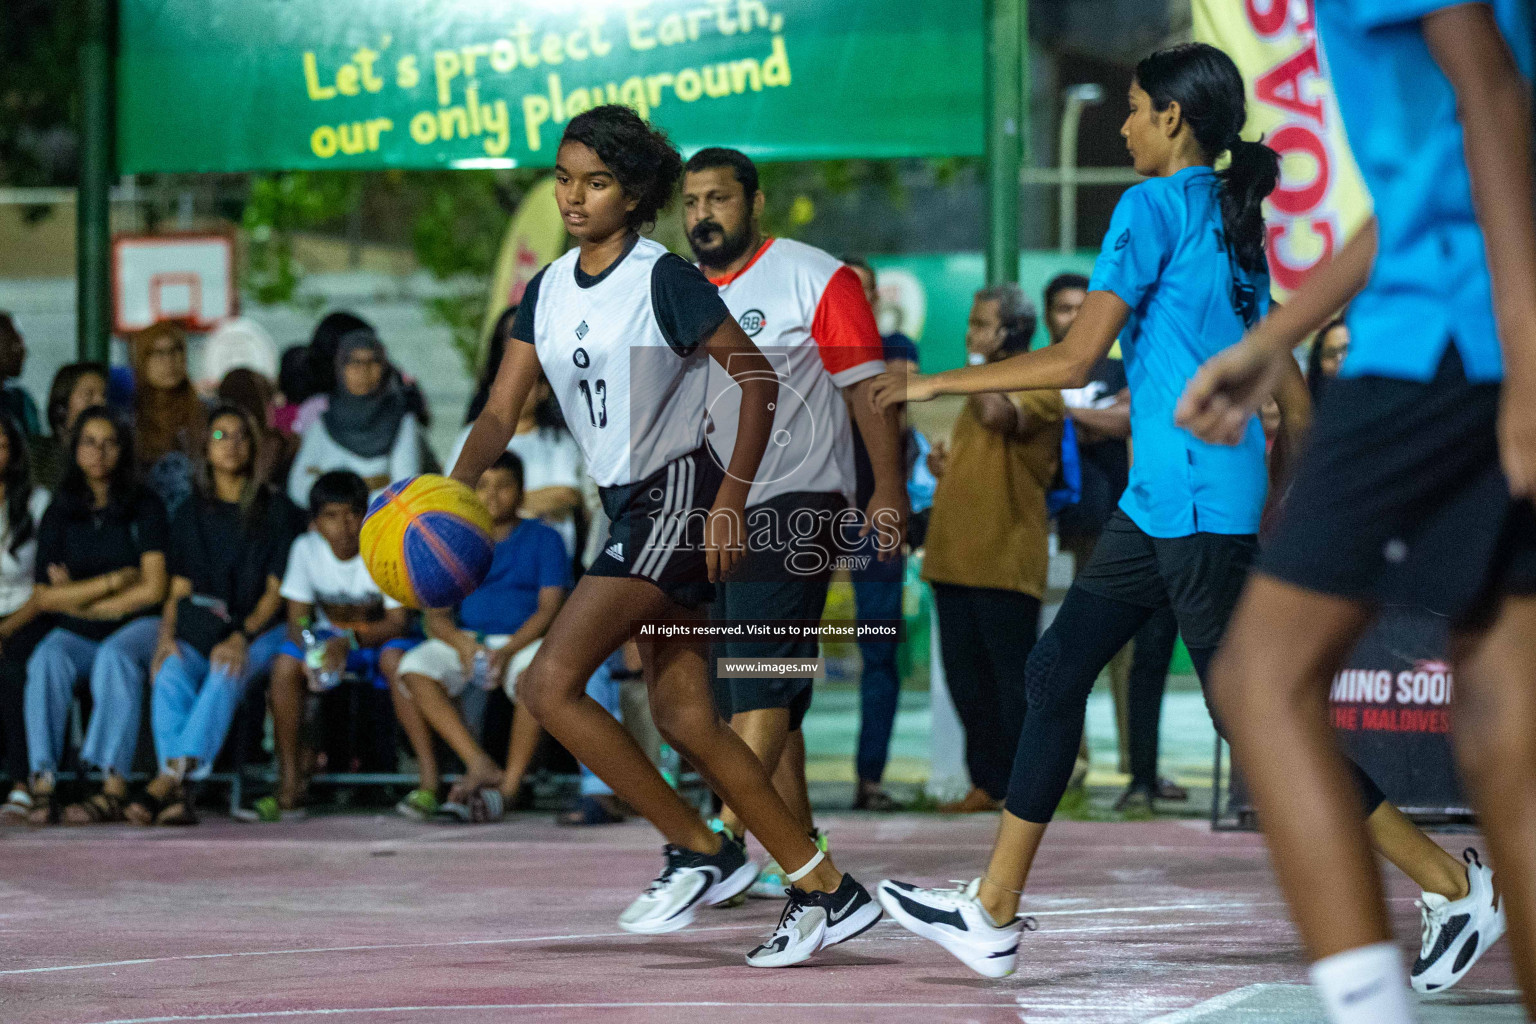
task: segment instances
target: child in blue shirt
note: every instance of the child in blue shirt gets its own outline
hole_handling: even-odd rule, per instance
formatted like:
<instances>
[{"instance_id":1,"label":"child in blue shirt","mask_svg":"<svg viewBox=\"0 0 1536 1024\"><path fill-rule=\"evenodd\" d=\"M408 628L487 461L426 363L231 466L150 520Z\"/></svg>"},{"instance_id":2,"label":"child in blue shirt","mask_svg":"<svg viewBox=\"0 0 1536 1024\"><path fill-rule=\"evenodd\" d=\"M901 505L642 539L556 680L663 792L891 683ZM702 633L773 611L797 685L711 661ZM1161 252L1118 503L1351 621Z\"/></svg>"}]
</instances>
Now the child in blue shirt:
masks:
<instances>
[{"instance_id":1,"label":"child in blue shirt","mask_svg":"<svg viewBox=\"0 0 1536 1024\"><path fill-rule=\"evenodd\" d=\"M573 584L570 561L559 532L537 519L522 518L523 464L517 455L505 451L481 477L475 491L491 515L496 543L489 572L482 584L455 609L429 609L424 616L428 639L386 668L394 681L391 691L398 717L410 741L418 763L420 784L397 808L404 815L425 819L438 811L439 774L433 747L434 731L462 758L467 770L448 797L451 805L472 809L476 818L495 819L515 797L542 733L536 721L520 709L515 715L505 771L483 750L454 703L475 683L486 690L504 687L511 698L517 674L527 665Z\"/></svg>"}]
</instances>

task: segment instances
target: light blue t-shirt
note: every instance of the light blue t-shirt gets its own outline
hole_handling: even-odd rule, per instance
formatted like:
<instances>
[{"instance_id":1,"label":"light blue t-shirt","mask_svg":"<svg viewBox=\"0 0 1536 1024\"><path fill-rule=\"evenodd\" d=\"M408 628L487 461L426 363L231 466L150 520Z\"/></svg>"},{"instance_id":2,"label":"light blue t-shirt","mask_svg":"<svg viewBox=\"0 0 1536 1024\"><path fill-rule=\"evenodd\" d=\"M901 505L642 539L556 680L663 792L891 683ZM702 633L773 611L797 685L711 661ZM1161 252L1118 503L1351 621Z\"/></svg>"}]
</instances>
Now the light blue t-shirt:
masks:
<instances>
[{"instance_id":1,"label":"light blue t-shirt","mask_svg":"<svg viewBox=\"0 0 1536 1024\"><path fill-rule=\"evenodd\" d=\"M1344 376L1374 375L1420 381L1432 379L1449 343L1454 339L1469 381L1498 381L1502 372L1483 237L1476 220L1453 88L1431 55L1422 32L1421 18L1437 10L1460 5L1454 0L1316 0L1316 18L1320 41L1354 157L1372 198L1378 225L1378 248L1369 283L1348 307L1351 347L1340 372ZM1520 69L1530 79L1532 66L1531 28L1524 0L1494 0L1490 5Z\"/></svg>"},{"instance_id":2,"label":"light blue t-shirt","mask_svg":"<svg viewBox=\"0 0 1536 1024\"><path fill-rule=\"evenodd\" d=\"M1239 341L1248 326L1262 317L1269 307L1269 275L1243 272L1225 246L1219 199L1219 179L1209 167L1195 167L1138 184L1125 192L1117 205L1090 280L1089 290L1112 291L1133 310L1120 338L1131 401L1133 460L1120 508L1147 534L1162 538L1188 536L1198 532L1239 535L1257 533L1267 488L1263 431L1256 416L1238 446L1208 445L1174 423L1175 407L1188 381L1208 358Z\"/></svg>"}]
</instances>

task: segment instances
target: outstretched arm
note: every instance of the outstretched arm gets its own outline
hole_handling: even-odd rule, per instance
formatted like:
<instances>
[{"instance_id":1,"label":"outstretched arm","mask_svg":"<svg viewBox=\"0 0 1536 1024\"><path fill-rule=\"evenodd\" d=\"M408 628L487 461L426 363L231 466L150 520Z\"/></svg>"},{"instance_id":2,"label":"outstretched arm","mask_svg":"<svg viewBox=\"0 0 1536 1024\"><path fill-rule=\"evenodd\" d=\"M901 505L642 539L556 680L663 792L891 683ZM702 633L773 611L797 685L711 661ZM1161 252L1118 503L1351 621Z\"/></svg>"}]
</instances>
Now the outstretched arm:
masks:
<instances>
[{"instance_id":1,"label":"outstretched arm","mask_svg":"<svg viewBox=\"0 0 1536 1024\"><path fill-rule=\"evenodd\" d=\"M1033 351L1020 353L996 362L950 370L927 376L909 377L888 372L877 379L874 388L876 400L883 408L905 401L926 401L943 394L968 394L1044 389L1076 388L1084 385L1095 363L1107 353L1130 316L1131 307L1111 291L1091 291L1066 337L1061 342Z\"/></svg>"}]
</instances>

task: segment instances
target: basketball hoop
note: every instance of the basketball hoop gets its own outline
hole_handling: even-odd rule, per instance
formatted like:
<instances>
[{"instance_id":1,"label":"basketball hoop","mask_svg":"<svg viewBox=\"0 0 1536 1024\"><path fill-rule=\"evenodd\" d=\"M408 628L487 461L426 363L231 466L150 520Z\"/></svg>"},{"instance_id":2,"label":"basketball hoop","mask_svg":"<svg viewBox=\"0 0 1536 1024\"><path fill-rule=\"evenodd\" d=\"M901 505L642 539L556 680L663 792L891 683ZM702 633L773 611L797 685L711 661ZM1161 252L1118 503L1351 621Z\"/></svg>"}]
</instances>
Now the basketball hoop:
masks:
<instances>
[{"instance_id":1,"label":"basketball hoop","mask_svg":"<svg viewBox=\"0 0 1536 1024\"><path fill-rule=\"evenodd\" d=\"M238 297L233 278L233 242L229 235L180 233L148 236L117 235L112 243L112 265L114 332L125 335L163 321L175 321L194 331L207 331L236 316Z\"/></svg>"}]
</instances>

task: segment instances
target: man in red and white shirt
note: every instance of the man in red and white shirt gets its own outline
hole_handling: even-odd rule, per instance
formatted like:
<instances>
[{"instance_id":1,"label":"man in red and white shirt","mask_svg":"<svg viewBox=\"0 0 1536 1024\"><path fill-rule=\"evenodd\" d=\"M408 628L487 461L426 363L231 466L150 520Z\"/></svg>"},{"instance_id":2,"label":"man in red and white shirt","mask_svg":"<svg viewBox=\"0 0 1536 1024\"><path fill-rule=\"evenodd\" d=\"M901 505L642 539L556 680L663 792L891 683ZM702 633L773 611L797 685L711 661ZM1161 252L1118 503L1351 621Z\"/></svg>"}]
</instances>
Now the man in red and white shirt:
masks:
<instances>
[{"instance_id":1,"label":"man in red and white shirt","mask_svg":"<svg viewBox=\"0 0 1536 1024\"><path fill-rule=\"evenodd\" d=\"M763 238L759 222L765 201L752 160L734 149L705 149L686 164L683 189L685 227L696 258L730 310L778 374L779 396L772 438L750 490L747 506L747 555L719 595L713 612L716 620L821 620L832 571L864 532L880 531L879 559L899 558L907 513L898 413L876 410L868 394L874 378L885 369L877 325L857 273L824 251L789 239ZM770 770L786 803L813 829L804 775L804 739L799 727L810 702L812 677L732 678L722 668L716 675L717 699L736 730ZM716 453L733 450L740 391L725 369L712 366L709 393L710 442ZM818 657L817 640L768 639L717 644L718 657L761 659ZM851 508L856 487L850 412L866 442L877 482L866 509ZM766 894L781 895L785 882L771 863L758 882ZM722 819L736 831L740 826L727 807Z\"/></svg>"}]
</instances>

